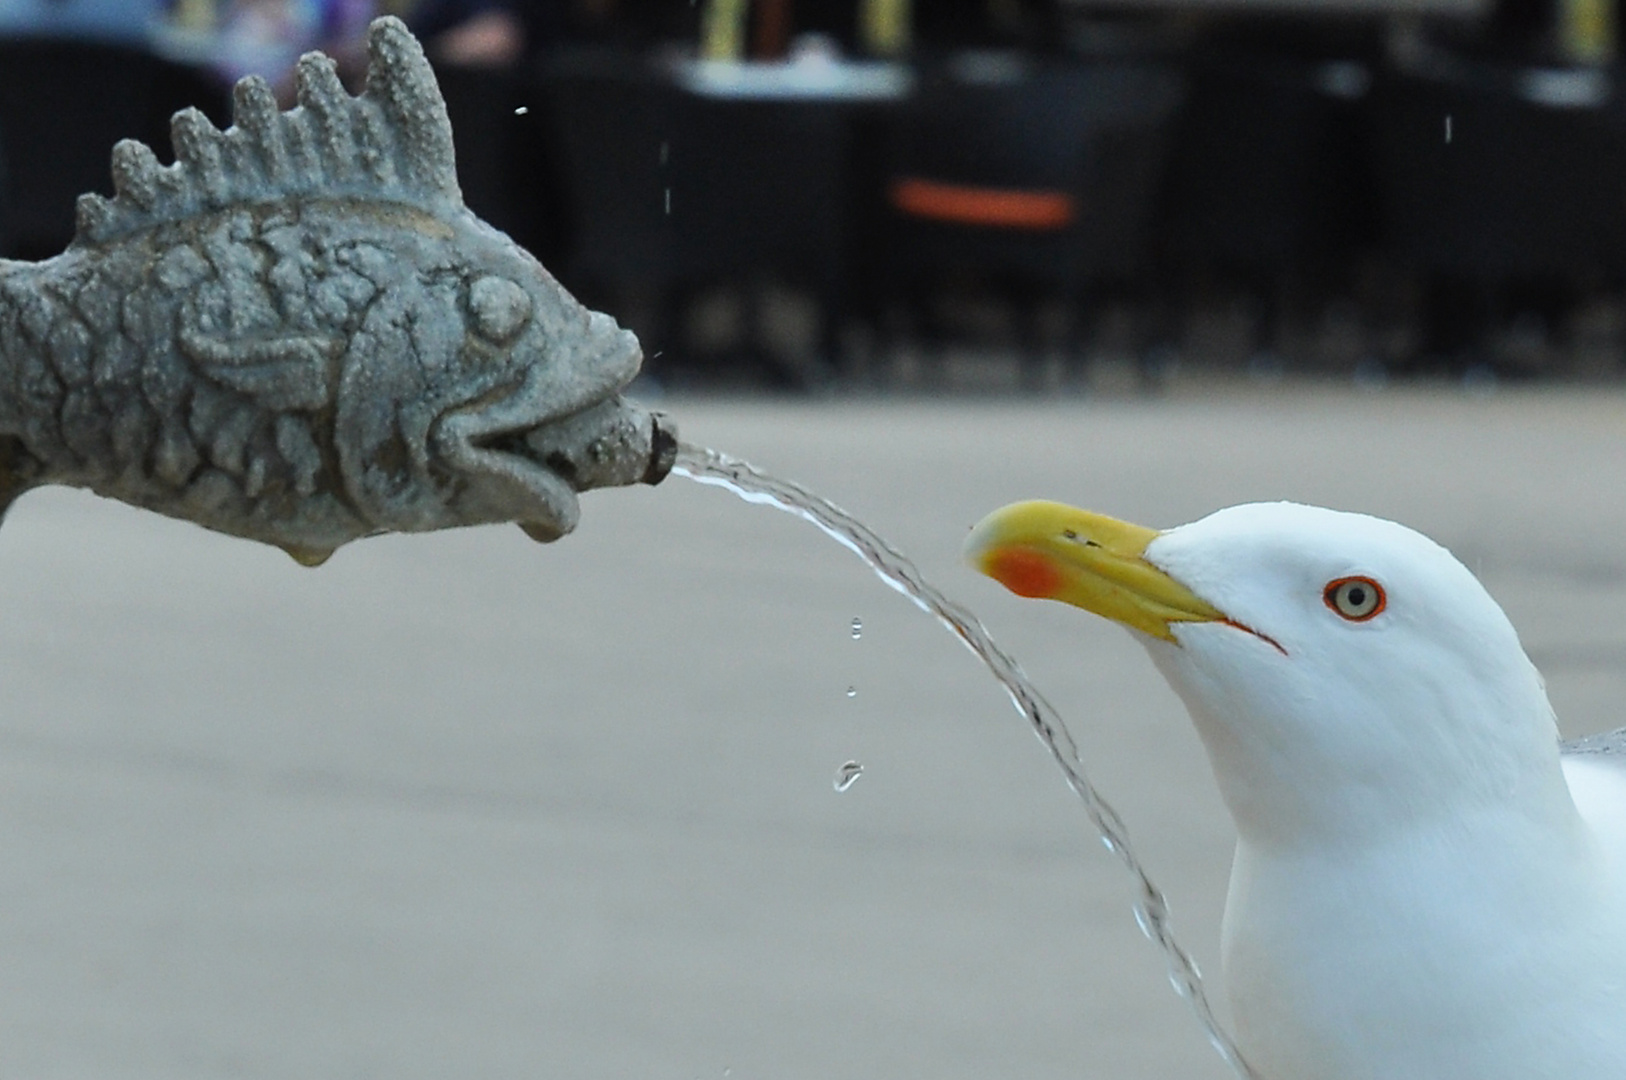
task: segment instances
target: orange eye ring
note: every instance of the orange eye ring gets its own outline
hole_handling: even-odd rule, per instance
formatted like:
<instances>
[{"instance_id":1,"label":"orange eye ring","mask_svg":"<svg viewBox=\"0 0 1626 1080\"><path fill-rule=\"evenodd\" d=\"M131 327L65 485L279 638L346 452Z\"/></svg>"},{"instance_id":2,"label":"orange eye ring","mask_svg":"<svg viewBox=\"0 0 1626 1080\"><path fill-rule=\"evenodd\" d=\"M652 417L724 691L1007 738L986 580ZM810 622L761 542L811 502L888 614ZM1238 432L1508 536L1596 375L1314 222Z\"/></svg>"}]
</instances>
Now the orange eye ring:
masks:
<instances>
[{"instance_id":1,"label":"orange eye ring","mask_svg":"<svg viewBox=\"0 0 1626 1080\"><path fill-rule=\"evenodd\" d=\"M1352 576L1333 580L1325 587L1323 598L1327 607L1342 618L1352 622L1365 622L1374 618L1385 610L1387 603L1386 592L1378 582L1366 576Z\"/></svg>"}]
</instances>

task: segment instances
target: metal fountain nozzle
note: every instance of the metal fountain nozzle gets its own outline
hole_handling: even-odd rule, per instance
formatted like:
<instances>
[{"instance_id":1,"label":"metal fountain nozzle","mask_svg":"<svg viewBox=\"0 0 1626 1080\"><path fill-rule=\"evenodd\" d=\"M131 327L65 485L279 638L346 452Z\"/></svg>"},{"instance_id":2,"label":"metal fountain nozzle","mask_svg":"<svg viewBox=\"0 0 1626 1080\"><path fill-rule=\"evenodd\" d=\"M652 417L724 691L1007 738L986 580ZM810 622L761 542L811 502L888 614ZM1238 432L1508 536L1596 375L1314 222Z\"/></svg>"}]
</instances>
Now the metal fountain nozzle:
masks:
<instances>
[{"instance_id":1,"label":"metal fountain nozzle","mask_svg":"<svg viewBox=\"0 0 1626 1080\"><path fill-rule=\"evenodd\" d=\"M675 426L670 418L619 396L531 431L524 440L537 459L566 480L577 493L597 488L659 483L670 474L677 456L678 442ZM522 522L522 528L534 539L547 543L561 536L542 523Z\"/></svg>"},{"instance_id":2,"label":"metal fountain nozzle","mask_svg":"<svg viewBox=\"0 0 1626 1080\"><path fill-rule=\"evenodd\" d=\"M656 485L666 478L675 463L678 443L675 426L667 415L647 410L635 402L618 397L533 431L525 441L538 456L580 492L597 488L638 484Z\"/></svg>"}]
</instances>

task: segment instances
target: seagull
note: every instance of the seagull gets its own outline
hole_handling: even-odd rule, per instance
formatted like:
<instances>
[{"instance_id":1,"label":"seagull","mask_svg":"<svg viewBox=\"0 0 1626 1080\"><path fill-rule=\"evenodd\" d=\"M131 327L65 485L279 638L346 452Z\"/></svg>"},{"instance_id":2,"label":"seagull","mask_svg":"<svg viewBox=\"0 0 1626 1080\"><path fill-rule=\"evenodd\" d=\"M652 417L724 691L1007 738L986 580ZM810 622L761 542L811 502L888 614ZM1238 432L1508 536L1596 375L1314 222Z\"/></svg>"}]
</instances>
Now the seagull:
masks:
<instances>
[{"instance_id":1,"label":"seagull","mask_svg":"<svg viewBox=\"0 0 1626 1080\"><path fill-rule=\"evenodd\" d=\"M1239 1047L1262 1080L1623 1080L1626 1076L1626 729L1562 745L1543 683L1505 614L1471 573L1443 547L1409 528L1375 517L1283 502L1234 506L1172 530L1158 531L1053 502L1033 501L998 509L973 528L964 549L970 564L1022 597L1062 600L1131 628L1192 717L1238 835L1222 929L1222 961Z\"/></svg>"}]
</instances>

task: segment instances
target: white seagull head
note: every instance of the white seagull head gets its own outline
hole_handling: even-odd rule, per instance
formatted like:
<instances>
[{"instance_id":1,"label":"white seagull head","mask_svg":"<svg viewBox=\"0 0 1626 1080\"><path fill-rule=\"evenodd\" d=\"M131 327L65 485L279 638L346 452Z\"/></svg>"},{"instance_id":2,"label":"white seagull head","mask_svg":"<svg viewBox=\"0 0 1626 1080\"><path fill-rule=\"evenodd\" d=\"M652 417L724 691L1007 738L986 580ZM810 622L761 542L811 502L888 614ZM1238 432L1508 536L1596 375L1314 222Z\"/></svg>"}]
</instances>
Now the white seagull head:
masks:
<instances>
[{"instance_id":1,"label":"white seagull head","mask_svg":"<svg viewBox=\"0 0 1626 1080\"><path fill-rule=\"evenodd\" d=\"M1443 547L1410 529L1369 516L1289 503L1235 506L1163 533L1055 503L1027 501L994 512L975 527L965 546L971 564L1020 595L1062 600L1135 629L1193 717L1239 831L1254 844L1278 848L1383 840L1397 831L1516 809L1541 830L1574 813L1560 770L1555 722L1542 683L1504 613L1469 571Z\"/></svg>"}]
</instances>

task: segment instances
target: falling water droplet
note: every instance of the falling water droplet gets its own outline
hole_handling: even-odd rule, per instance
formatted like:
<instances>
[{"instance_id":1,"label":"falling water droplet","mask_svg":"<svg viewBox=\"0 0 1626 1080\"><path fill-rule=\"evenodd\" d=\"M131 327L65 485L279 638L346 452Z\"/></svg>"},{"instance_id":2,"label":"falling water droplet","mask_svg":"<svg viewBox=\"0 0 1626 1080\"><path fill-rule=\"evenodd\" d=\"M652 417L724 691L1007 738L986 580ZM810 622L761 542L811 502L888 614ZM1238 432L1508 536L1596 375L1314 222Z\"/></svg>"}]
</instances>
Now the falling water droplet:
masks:
<instances>
[{"instance_id":1,"label":"falling water droplet","mask_svg":"<svg viewBox=\"0 0 1626 1080\"><path fill-rule=\"evenodd\" d=\"M528 114L529 110L528 106L522 106L524 105L514 108L514 115L521 116Z\"/></svg>"},{"instance_id":2,"label":"falling water droplet","mask_svg":"<svg viewBox=\"0 0 1626 1080\"><path fill-rule=\"evenodd\" d=\"M1155 940L1155 936L1151 921L1150 914L1144 904L1137 903L1133 905L1133 914L1137 925L1144 936L1151 940Z\"/></svg>"},{"instance_id":3,"label":"falling water droplet","mask_svg":"<svg viewBox=\"0 0 1626 1080\"><path fill-rule=\"evenodd\" d=\"M847 791L863 773L863 765L855 760L849 760L840 767L833 783L834 790L839 793Z\"/></svg>"},{"instance_id":4,"label":"falling water droplet","mask_svg":"<svg viewBox=\"0 0 1626 1080\"><path fill-rule=\"evenodd\" d=\"M1453 132L1453 118L1451 114L1447 114L1444 119L1444 141L1448 144L1452 142Z\"/></svg>"},{"instance_id":5,"label":"falling water droplet","mask_svg":"<svg viewBox=\"0 0 1626 1080\"><path fill-rule=\"evenodd\" d=\"M670 187L664 189L664 211L666 215L670 215L672 207L671 191Z\"/></svg>"},{"instance_id":6,"label":"falling water droplet","mask_svg":"<svg viewBox=\"0 0 1626 1080\"><path fill-rule=\"evenodd\" d=\"M856 687L850 685L846 691L846 696L850 699L856 697L857 693Z\"/></svg>"},{"instance_id":7,"label":"falling water droplet","mask_svg":"<svg viewBox=\"0 0 1626 1080\"><path fill-rule=\"evenodd\" d=\"M862 620L858 617L853 617L851 624L851 637L855 640L861 639L862 634Z\"/></svg>"},{"instance_id":8,"label":"falling water droplet","mask_svg":"<svg viewBox=\"0 0 1626 1080\"><path fill-rule=\"evenodd\" d=\"M1185 973L1175 970L1171 970L1168 975L1171 986L1178 996L1189 1001L1195 998L1200 991L1199 975L1194 966L1191 972Z\"/></svg>"}]
</instances>

